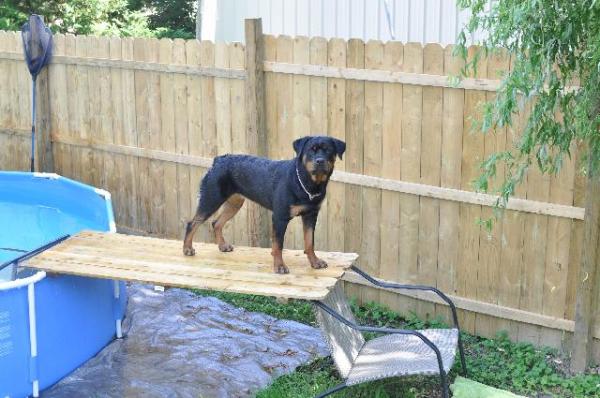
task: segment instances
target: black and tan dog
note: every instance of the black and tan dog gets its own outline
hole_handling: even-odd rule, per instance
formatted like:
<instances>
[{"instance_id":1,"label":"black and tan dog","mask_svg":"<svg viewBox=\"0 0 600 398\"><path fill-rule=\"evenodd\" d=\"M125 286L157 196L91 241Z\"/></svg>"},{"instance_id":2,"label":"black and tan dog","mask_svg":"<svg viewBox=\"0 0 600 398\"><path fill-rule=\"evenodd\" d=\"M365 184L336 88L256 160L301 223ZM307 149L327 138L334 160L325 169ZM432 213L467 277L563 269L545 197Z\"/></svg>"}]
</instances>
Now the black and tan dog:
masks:
<instances>
[{"instance_id":1,"label":"black and tan dog","mask_svg":"<svg viewBox=\"0 0 600 398\"><path fill-rule=\"evenodd\" d=\"M222 206L222 212L213 223L217 244L222 252L232 251L233 247L225 241L222 233L224 225L238 212L246 198L272 210L273 231L272 242L272 253L274 260L274 271L278 273L289 273L282 257L284 237L288 223L293 217L301 216L303 221L305 252L312 268L324 268L328 265L316 256L314 250L314 231L320 206L325 196L327 184L333 171L336 156L342 158L346 145L342 140L321 136L311 136L298 139L292 143L297 156L292 160L274 161L263 158L245 155L227 155L216 157L211 167L201 182L198 207L194 218L187 224L183 249L183 253L188 256L193 256L195 252L192 246L193 236L198 227Z\"/></svg>"}]
</instances>

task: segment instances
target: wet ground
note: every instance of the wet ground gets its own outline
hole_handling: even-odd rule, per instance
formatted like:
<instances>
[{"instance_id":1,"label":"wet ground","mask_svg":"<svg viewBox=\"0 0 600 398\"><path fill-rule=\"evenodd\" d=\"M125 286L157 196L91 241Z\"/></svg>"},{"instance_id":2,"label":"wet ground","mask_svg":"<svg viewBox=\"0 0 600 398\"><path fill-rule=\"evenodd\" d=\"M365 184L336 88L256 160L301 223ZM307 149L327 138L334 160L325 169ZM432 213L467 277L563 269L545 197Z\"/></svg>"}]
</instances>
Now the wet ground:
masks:
<instances>
[{"instance_id":1,"label":"wet ground","mask_svg":"<svg viewBox=\"0 0 600 398\"><path fill-rule=\"evenodd\" d=\"M318 329L292 321L280 320L267 315L236 308L213 297L201 297L182 289L169 289L164 292L156 292L149 286L134 284L129 286L129 303L123 327L126 337L113 342L83 366L44 393L42 398L87 397L119 398L128 397L162 398L175 397L249 397L280 375L291 372L298 366L312 360L316 357L328 355L327 347Z\"/></svg>"}]
</instances>

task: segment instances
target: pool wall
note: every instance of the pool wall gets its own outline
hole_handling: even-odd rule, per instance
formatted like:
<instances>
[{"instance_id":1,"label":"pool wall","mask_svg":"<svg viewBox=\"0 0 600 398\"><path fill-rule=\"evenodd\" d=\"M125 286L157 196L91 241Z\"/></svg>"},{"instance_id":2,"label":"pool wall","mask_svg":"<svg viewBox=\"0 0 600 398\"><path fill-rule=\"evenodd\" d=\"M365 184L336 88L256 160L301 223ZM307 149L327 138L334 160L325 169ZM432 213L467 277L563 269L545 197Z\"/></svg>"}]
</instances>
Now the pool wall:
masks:
<instances>
[{"instance_id":1,"label":"pool wall","mask_svg":"<svg viewBox=\"0 0 600 398\"><path fill-rule=\"evenodd\" d=\"M0 282L0 397L18 398L38 395L39 391L52 385L67 375L97 353L116 336L121 337L120 322L124 315L126 300L125 283L108 280L62 275L48 275L44 272L31 271L19 274L21 278L11 281ZM4 212L0 206L0 247L9 247L13 250L30 251L66 234L72 234L84 229L115 232L115 227L110 196L107 192L52 174L0 172L0 201L4 207ZM1 263L23 253L4 251ZM11 214L11 202L19 210Z\"/></svg>"}]
</instances>

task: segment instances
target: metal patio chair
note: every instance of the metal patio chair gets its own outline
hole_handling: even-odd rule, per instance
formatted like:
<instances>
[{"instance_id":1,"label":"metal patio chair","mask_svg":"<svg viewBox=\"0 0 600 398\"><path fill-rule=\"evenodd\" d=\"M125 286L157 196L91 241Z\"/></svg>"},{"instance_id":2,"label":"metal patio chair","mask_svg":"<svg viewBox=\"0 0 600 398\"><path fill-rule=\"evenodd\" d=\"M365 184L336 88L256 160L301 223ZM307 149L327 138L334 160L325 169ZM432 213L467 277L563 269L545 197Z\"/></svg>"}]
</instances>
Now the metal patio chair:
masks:
<instances>
[{"instance_id":1,"label":"metal patio chair","mask_svg":"<svg viewBox=\"0 0 600 398\"><path fill-rule=\"evenodd\" d=\"M337 368L344 382L320 394L317 398L324 397L350 386L366 382L397 376L420 375L439 375L442 394L444 398L449 396L447 375L453 364L458 346L463 373L466 377L466 366L455 305L445 294L433 287L418 285L404 285L382 282L370 276L355 266L350 268L373 285L389 289L430 291L436 294L450 306L455 328L443 329L409 330L363 326L356 323L339 281L324 300L315 302L318 321L324 334ZM374 332L385 335L368 341L364 339L362 332Z\"/></svg>"}]
</instances>

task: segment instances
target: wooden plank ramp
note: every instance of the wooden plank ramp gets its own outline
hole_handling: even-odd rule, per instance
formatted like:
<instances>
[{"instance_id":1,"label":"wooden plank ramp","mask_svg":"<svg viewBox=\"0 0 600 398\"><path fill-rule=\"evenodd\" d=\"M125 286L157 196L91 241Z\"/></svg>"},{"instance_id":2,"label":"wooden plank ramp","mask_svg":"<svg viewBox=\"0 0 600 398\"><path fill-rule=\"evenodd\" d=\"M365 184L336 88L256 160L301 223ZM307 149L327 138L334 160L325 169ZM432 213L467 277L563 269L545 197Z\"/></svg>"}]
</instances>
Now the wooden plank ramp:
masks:
<instances>
[{"instance_id":1,"label":"wooden plank ramp","mask_svg":"<svg viewBox=\"0 0 600 398\"><path fill-rule=\"evenodd\" d=\"M182 242L178 241L121 234L84 231L30 259L25 266L55 273L140 282L165 286L216 290L229 292L311 300L322 300L348 268L356 262L358 255L353 253L320 252L316 254L329 263L329 268L316 270L310 267L302 250L284 250L283 257L290 270L288 275L273 274L271 249L244 247L236 247L232 253L221 253L215 244L195 243L196 254L193 258L182 255Z\"/></svg>"}]
</instances>

